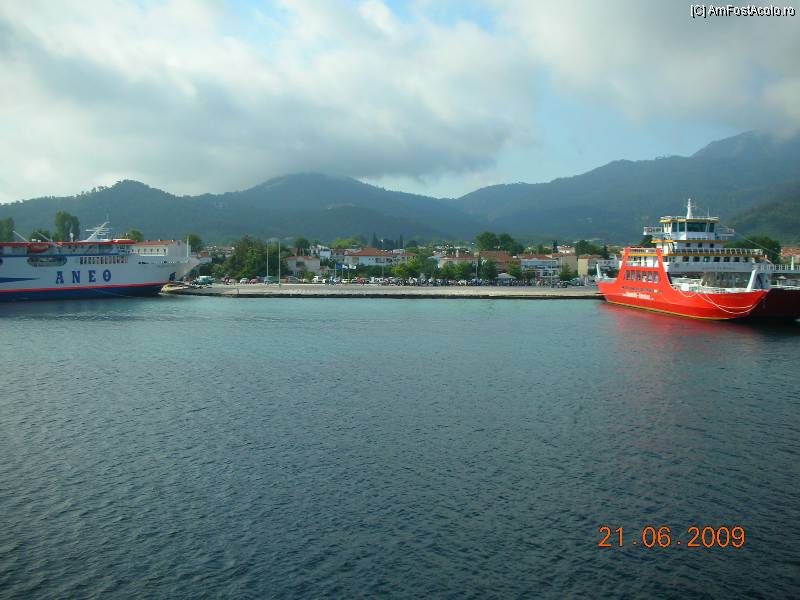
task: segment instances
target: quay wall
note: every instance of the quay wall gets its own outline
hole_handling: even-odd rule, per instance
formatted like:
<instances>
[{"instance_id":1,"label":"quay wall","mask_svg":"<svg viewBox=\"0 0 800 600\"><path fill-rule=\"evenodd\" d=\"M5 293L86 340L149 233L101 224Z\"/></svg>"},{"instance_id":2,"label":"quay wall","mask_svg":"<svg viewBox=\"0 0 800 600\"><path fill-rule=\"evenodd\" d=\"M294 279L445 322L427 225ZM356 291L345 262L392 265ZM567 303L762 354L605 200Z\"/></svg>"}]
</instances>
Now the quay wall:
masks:
<instances>
[{"instance_id":1,"label":"quay wall","mask_svg":"<svg viewBox=\"0 0 800 600\"><path fill-rule=\"evenodd\" d=\"M461 298L472 299L603 299L595 287L572 287L568 288L485 286L393 286L348 284L342 285L304 284L246 284L234 285L215 284L197 288L190 287L168 286L163 289L163 293L182 295L245 298L270 298L281 297L304 298L376 298L445 299Z\"/></svg>"}]
</instances>

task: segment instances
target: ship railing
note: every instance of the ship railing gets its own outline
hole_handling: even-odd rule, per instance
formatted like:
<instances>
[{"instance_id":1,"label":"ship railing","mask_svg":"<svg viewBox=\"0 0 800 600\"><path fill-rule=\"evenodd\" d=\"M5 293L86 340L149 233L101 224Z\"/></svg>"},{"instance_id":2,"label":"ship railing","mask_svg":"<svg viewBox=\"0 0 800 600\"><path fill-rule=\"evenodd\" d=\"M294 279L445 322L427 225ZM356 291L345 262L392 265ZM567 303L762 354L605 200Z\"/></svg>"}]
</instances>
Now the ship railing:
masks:
<instances>
[{"instance_id":1,"label":"ship railing","mask_svg":"<svg viewBox=\"0 0 800 600\"><path fill-rule=\"evenodd\" d=\"M741 256L763 256L765 251L758 249L724 248L686 248L684 249L677 249L664 253L664 256L689 255L701 254L702 255L723 255L732 256L736 255Z\"/></svg>"},{"instance_id":2,"label":"ship railing","mask_svg":"<svg viewBox=\"0 0 800 600\"><path fill-rule=\"evenodd\" d=\"M767 263L762 266L762 270L773 273L786 274L786 273L795 274L800 274L800 264L793 267L790 265L778 265L770 263Z\"/></svg>"},{"instance_id":3,"label":"ship railing","mask_svg":"<svg viewBox=\"0 0 800 600\"><path fill-rule=\"evenodd\" d=\"M665 239L687 240L691 241L692 238L688 237L686 233L699 236L702 235L715 234L719 237L730 237L736 234L735 233L734 229L722 226L717 227L715 231L703 232L690 232L682 231L678 232L656 226L657 227L643 227L643 235L656 235L661 236Z\"/></svg>"}]
</instances>

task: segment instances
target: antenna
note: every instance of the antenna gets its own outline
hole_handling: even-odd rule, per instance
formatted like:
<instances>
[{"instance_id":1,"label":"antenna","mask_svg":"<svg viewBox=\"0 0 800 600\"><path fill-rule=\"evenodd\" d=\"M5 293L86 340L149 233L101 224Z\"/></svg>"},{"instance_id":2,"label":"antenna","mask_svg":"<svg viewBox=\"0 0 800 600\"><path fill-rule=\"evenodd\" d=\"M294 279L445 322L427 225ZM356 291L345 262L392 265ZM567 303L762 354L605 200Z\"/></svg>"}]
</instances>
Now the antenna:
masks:
<instances>
[{"instance_id":1,"label":"antenna","mask_svg":"<svg viewBox=\"0 0 800 600\"><path fill-rule=\"evenodd\" d=\"M86 229L87 233L90 233L89 237L87 237L85 241L89 242L100 241L109 241L109 236L110 230L108 220L101 225L94 228L90 228Z\"/></svg>"}]
</instances>

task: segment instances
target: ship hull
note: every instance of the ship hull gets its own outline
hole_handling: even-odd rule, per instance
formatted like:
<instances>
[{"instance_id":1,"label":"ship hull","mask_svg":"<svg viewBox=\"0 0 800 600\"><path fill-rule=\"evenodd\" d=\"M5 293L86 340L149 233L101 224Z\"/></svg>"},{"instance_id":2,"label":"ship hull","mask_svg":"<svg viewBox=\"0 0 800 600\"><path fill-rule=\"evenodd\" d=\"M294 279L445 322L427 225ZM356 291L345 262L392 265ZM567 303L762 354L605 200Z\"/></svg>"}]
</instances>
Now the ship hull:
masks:
<instances>
[{"instance_id":1,"label":"ship hull","mask_svg":"<svg viewBox=\"0 0 800 600\"><path fill-rule=\"evenodd\" d=\"M632 292L627 290L614 289L614 284L598 283L598 288L608 302L629 307L642 309L691 318L713 320L748 319L768 292L762 290L750 292L711 294L684 292L672 289L653 290Z\"/></svg>"},{"instance_id":2,"label":"ship hull","mask_svg":"<svg viewBox=\"0 0 800 600\"><path fill-rule=\"evenodd\" d=\"M751 319L780 320L792 320L800 318L800 289L794 288L788 288L772 287L766 296L753 311L750 316Z\"/></svg>"},{"instance_id":3,"label":"ship hull","mask_svg":"<svg viewBox=\"0 0 800 600\"><path fill-rule=\"evenodd\" d=\"M717 292L713 293L685 291L673 287L664 267L660 250L655 250L653 254L656 258L656 266L628 265L629 249L626 249L619 274L614 280L597 281L598 289L607 301L616 304L691 318L713 320L724 320L747 319L769 294L768 290Z\"/></svg>"},{"instance_id":4,"label":"ship hull","mask_svg":"<svg viewBox=\"0 0 800 600\"><path fill-rule=\"evenodd\" d=\"M0 301L8 301L53 300L76 299L144 297L159 295L164 283L159 282L150 284L100 286L63 289L58 288L30 289L4 290L0 291Z\"/></svg>"}]
</instances>

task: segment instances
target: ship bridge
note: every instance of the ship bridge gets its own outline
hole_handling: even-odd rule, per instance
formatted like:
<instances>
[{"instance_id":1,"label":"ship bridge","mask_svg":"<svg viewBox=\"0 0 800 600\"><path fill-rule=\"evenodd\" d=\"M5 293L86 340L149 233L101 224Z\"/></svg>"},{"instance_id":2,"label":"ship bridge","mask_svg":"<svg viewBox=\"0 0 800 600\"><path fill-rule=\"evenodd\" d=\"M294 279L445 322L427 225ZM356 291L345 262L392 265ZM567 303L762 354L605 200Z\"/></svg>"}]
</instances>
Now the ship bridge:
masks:
<instances>
[{"instance_id":1,"label":"ship bridge","mask_svg":"<svg viewBox=\"0 0 800 600\"><path fill-rule=\"evenodd\" d=\"M658 226L644 228L644 234L652 236L653 242L685 242L706 243L711 244L707 247L713 248L733 237L735 233L733 229L720 225L718 217L699 217L694 215L691 198L687 204L687 214L682 216L665 216L661 218Z\"/></svg>"}]
</instances>

